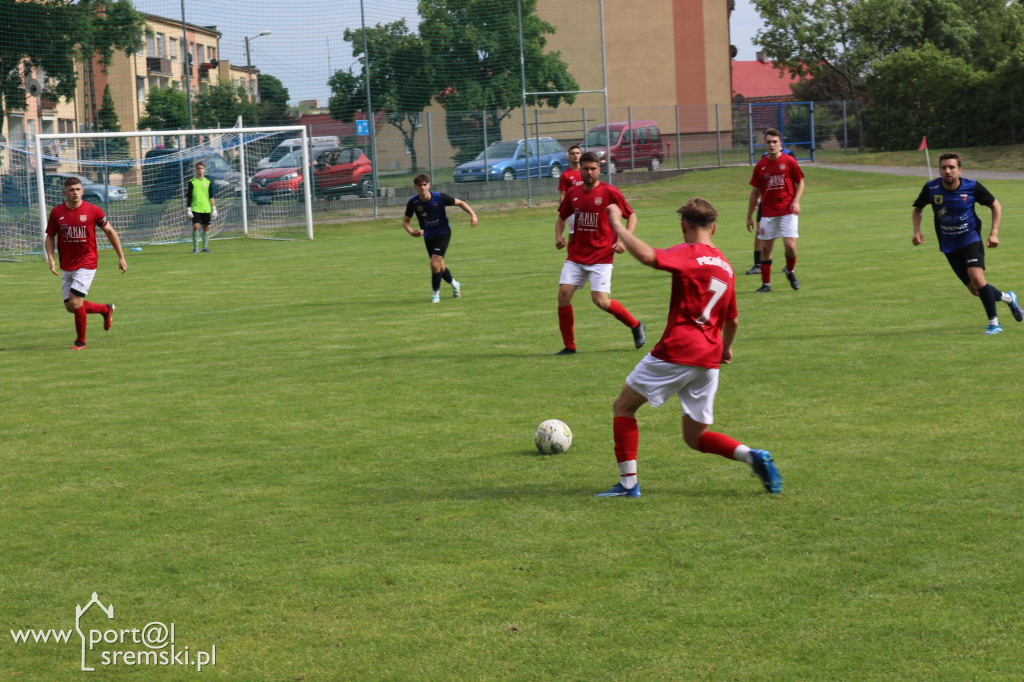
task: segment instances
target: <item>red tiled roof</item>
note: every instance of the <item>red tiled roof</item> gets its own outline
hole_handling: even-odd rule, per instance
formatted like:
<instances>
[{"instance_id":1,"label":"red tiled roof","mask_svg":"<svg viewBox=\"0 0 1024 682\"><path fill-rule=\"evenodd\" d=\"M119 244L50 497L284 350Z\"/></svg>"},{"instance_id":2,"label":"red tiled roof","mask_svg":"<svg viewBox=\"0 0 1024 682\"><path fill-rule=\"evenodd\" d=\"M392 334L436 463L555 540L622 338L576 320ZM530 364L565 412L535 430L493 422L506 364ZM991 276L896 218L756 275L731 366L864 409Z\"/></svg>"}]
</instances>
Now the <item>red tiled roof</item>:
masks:
<instances>
[{"instance_id":1,"label":"red tiled roof","mask_svg":"<svg viewBox=\"0 0 1024 682\"><path fill-rule=\"evenodd\" d=\"M783 69L777 69L774 63L757 61L734 61L732 63L732 95L734 100L739 94L746 100L762 98L792 98L791 84L801 79L791 77L788 72Z\"/></svg>"}]
</instances>

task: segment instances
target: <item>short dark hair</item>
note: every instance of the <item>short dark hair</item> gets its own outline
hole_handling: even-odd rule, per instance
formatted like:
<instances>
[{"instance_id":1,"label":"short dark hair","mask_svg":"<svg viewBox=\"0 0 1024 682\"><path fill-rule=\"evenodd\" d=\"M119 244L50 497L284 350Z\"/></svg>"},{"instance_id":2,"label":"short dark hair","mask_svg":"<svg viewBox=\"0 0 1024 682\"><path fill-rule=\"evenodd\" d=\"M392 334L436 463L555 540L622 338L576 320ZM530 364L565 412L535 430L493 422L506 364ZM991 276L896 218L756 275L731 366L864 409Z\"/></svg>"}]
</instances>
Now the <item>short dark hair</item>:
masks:
<instances>
[{"instance_id":1,"label":"short dark hair","mask_svg":"<svg viewBox=\"0 0 1024 682\"><path fill-rule=\"evenodd\" d=\"M715 224L718 216L718 212L709 201L700 197L694 197L676 211L680 216L681 220L690 226L700 228L706 228Z\"/></svg>"},{"instance_id":2,"label":"short dark hair","mask_svg":"<svg viewBox=\"0 0 1024 682\"><path fill-rule=\"evenodd\" d=\"M582 154L580 158L580 164L587 163L595 163L600 165L600 160L598 156L595 152L587 151Z\"/></svg>"},{"instance_id":3,"label":"short dark hair","mask_svg":"<svg viewBox=\"0 0 1024 682\"><path fill-rule=\"evenodd\" d=\"M582 147L578 144L574 144L570 146L569 146L567 150L568 151L570 151L574 149L580 149L582 152Z\"/></svg>"},{"instance_id":4,"label":"short dark hair","mask_svg":"<svg viewBox=\"0 0 1024 682\"><path fill-rule=\"evenodd\" d=\"M782 136L779 130L772 128L767 128L764 132L764 137L773 136L778 137L782 141Z\"/></svg>"},{"instance_id":5,"label":"short dark hair","mask_svg":"<svg viewBox=\"0 0 1024 682\"><path fill-rule=\"evenodd\" d=\"M940 155L939 160L940 167L943 161L951 159L956 160L958 168L962 168L962 160L960 156L957 152L947 152Z\"/></svg>"},{"instance_id":6,"label":"short dark hair","mask_svg":"<svg viewBox=\"0 0 1024 682\"><path fill-rule=\"evenodd\" d=\"M420 174L416 175L413 181L414 185L419 185L423 183L430 183L430 177L426 174Z\"/></svg>"},{"instance_id":7,"label":"short dark hair","mask_svg":"<svg viewBox=\"0 0 1024 682\"><path fill-rule=\"evenodd\" d=\"M203 167L205 169L206 166L204 162L200 161L195 164L195 168Z\"/></svg>"},{"instance_id":8,"label":"short dark hair","mask_svg":"<svg viewBox=\"0 0 1024 682\"><path fill-rule=\"evenodd\" d=\"M68 176L64 178L63 187L66 188L76 185L82 185L81 179L75 176Z\"/></svg>"}]
</instances>

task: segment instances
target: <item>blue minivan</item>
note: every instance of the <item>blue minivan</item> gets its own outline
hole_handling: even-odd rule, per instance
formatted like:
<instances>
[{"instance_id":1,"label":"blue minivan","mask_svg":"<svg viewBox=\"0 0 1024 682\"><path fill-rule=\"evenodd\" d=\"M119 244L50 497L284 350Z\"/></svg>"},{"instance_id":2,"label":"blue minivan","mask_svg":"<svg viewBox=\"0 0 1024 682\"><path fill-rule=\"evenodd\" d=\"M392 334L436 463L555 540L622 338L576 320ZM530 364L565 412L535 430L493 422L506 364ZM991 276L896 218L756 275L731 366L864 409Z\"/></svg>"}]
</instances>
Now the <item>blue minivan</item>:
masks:
<instances>
[{"instance_id":1,"label":"blue minivan","mask_svg":"<svg viewBox=\"0 0 1024 682\"><path fill-rule=\"evenodd\" d=\"M508 181L527 178L527 162L529 162L529 177L534 178L543 177L558 178L568 165L567 155L560 143L548 136L526 140L509 140L496 142L485 149L472 161L459 165L454 172L454 182L495 181ZM529 158L526 157L529 144Z\"/></svg>"}]
</instances>

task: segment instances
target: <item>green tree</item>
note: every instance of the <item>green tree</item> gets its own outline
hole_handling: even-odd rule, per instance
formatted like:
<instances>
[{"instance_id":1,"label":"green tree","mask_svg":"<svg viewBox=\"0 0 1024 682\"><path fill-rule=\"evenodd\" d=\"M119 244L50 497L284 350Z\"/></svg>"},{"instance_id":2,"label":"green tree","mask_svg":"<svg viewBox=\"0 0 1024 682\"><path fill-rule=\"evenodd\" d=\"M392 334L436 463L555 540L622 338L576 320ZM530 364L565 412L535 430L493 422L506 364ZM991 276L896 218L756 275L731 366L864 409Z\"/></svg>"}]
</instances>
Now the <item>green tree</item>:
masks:
<instances>
[{"instance_id":1,"label":"green tree","mask_svg":"<svg viewBox=\"0 0 1024 682\"><path fill-rule=\"evenodd\" d=\"M140 117L138 125L140 129L161 130L176 130L188 128L188 105L185 93L180 90L169 88L153 88L148 93L145 105L146 115Z\"/></svg>"},{"instance_id":2,"label":"green tree","mask_svg":"<svg viewBox=\"0 0 1024 682\"><path fill-rule=\"evenodd\" d=\"M344 32L344 39L351 44L353 55L360 61L361 67L359 76L340 70L328 80L332 93L329 103L329 110L333 118L346 122L352 121L356 112L366 109L366 68L369 63L369 81L373 109L383 112L384 120L399 130L411 155L411 169L417 172L418 166L415 139L420 124L422 111L429 105L435 91L433 73L430 67L427 48L421 38L409 32L404 19L366 29L366 54L363 48L363 29L349 29Z\"/></svg>"},{"instance_id":3,"label":"green tree","mask_svg":"<svg viewBox=\"0 0 1024 682\"><path fill-rule=\"evenodd\" d=\"M240 115L244 125L254 125L260 122L261 111L258 104L249 102L244 87L225 81L202 87L193 104L196 124L198 128L229 128L235 126Z\"/></svg>"},{"instance_id":4,"label":"green tree","mask_svg":"<svg viewBox=\"0 0 1024 682\"><path fill-rule=\"evenodd\" d=\"M439 100L448 112L472 112L490 132L500 130L500 122L523 104L517 3L486 0L419 0L419 13L422 18L419 31L428 49ZM566 92L579 89L559 52L546 52L547 36L555 33L554 27L536 15L537 0L521 0L524 67L527 92ZM455 160L473 158L483 146L482 135L464 136L457 130L457 138L450 141L461 150ZM574 95L531 95L526 98L527 106L548 106L554 108L563 102L570 104L575 101Z\"/></svg>"},{"instance_id":5,"label":"green tree","mask_svg":"<svg viewBox=\"0 0 1024 682\"><path fill-rule=\"evenodd\" d=\"M288 105L289 99L289 92L278 78L268 74L260 74L258 80L258 87L260 115L260 124L268 126L287 125L293 121Z\"/></svg>"},{"instance_id":6,"label":"green tree","mask_svg":"<svg viewBox=\"0 0 1024 682\"><path fill-rule=\"evenodd\" d=\"M96 132L120 132L121 128L109 84L104 89L101 108L97 111L96 122ZM93 154L95 158L120 159L126 159L129 154L129 140L125 138L106 138L92 141L94 147Z\"/></svg>"},{"instance_id":7,"label":"green tree","mask_svg":"<svg viewBox=\"0 0 1024 682\"><path fill-rule=\"evenodd\" d=\"M44 87L55 96L73 99L78 78L77 65L99 55L102 65L107 66L116 52L133 53L143 45L143 37L147 29L143 15L136 11L129 0L79 0L73 3L62 0L0 0L0 24L3 28L0 44L0 118L9 109L25 109L26 101L21 66L27 59L31 66L44 69L48 77Z\"/></svg>"}]
</instances>

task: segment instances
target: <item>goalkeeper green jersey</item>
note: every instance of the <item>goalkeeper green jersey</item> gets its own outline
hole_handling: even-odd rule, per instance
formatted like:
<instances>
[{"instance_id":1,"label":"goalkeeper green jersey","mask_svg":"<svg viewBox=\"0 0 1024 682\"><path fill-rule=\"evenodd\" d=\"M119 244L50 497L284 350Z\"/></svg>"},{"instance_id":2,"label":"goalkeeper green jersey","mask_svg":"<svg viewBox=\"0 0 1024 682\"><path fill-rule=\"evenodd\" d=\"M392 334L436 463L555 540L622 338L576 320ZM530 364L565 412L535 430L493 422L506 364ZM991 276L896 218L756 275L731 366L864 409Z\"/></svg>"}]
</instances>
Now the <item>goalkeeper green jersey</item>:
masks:
<instances>
[{"instance_id":1,"label":"goalkeeper green jersey","mask_svg":"<svg viewBox=\"0 0 1024 682\"><path fill-rule=\"evenodd\" d=\"M192 211L198 213L210 213L212 209L211 198L211 181L205 177L203 178L192 178L189 183L188 190L188 204Z\"/></svg>"}]
</instances>

